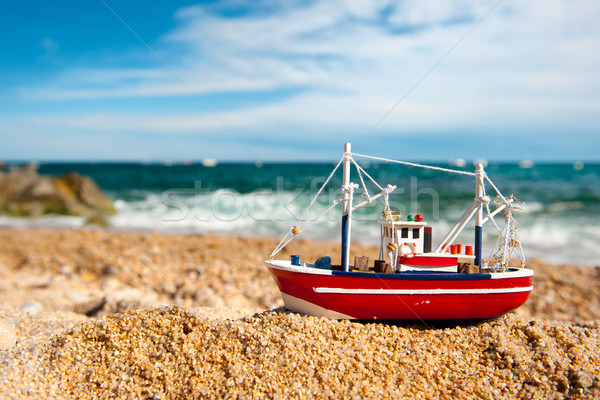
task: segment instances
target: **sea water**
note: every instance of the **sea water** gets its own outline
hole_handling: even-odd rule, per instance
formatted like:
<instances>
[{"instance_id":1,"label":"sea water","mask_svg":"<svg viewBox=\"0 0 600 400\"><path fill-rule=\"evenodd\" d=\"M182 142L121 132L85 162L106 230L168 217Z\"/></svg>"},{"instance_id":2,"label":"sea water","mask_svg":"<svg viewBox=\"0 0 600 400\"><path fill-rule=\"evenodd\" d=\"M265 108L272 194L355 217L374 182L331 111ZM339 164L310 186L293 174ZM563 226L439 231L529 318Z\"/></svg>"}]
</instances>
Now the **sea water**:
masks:
<instances>
[{"instance_id":1,"label":"sea water","mask_svg":"<svg viewBox=\"0 0 600 400\"><path fill-rule=\"evenodd\" d=\"M337 163L322 163L220 163L208 167L200 163L43 163L39 165L39 174L58 175L73 171L92 177L114 201L118 213L109 218L109 229L140 231L153 230L166 233L214 233L273 237L274 244L300 220L301 236L310 239L336 241L340 238L340 205L323 214L341 195L341 168L332 178L310 210L304 212ZM551 263L570 263L582 265L600 265L600 164L544 163L490 163L484 168L487 174L504 196L514 195L523 205L523 210L514 214L519 224L518 237L528 258L540 257ZM390 197L390 205L404 216L421 214L434 233L434 245L439 243L472 202L475 194L475 177L449 174L439 171L392 164L368 162L360 165L382 187L392 184L398 186ZM384 203L375 201L353 213L352 240L379 246L379 227L376 221L382 214ZM51 215L38 218L0 218L0 227L24 227L78 228L86 224L83 218ZM499 232L491 222L484 225L484 258L492 253ZM355 204L365 199L361 180L353 167L352 181L360 185L353 195ZM471 221L456 243L473 244L473 225ZM363 173L363 180L370 195L377 194L381 190ZM496 191L488 184L485 192L491 198L490 209L495 209ZM474 172L472 163L459 168L438 162L436 166ZM494 219L501 230L506 222L500 212Z\"/></svg>"}]
</instances>

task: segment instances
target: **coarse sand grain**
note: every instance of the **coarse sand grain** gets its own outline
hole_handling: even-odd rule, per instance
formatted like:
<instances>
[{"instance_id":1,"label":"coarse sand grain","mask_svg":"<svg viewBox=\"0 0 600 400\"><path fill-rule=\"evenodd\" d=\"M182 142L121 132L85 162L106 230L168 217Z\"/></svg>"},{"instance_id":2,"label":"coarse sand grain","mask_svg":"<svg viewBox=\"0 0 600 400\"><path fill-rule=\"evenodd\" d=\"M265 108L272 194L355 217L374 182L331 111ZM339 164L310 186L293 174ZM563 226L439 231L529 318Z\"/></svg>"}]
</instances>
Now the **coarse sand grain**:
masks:
<instances>
[{"instance_id":1,"label":"coarse sand grain","mask_svg":"<svg viewBox=\"0 0 600 400\"><path fill-rule=\"evenodd\" d=\"M177 399L200 398L527 398L600 398L598 325L600 320L600 268L552 265L534 259L527 265L535 271L534 292L523 307L496 319L468 324L361 323L310 317L284 310L277 288L262 263L277 239L206 235L170 235L99 231L0 230L0 398L16 399L131 398ZM285 254L300 253L304 260L338 252L337 244L300 241ZM355 255L373 256L378 249L354 244Z\"/></svg>"},{"instance_id":2,"label":"coarse sand grain","mask_svg":"<svg viewBox=\"0 0 600 400\"><path fill-rule=\"evenodd\" d=\"M467 326L400 326L382 323L360 323L308 317L279 309L237 319L208 317L176 306L143 311L130 311L79 324L47 341L22 367L21 376L26 382L3 382L5 394L27 394L43 398L54 395L60 398L149 398L172 399L197 398L534 398L544 399L570 396L593 398L600 395L598 377L600 371L598 325L589 325L526 321L513 314Z\"/></svg>"}]
</instances>

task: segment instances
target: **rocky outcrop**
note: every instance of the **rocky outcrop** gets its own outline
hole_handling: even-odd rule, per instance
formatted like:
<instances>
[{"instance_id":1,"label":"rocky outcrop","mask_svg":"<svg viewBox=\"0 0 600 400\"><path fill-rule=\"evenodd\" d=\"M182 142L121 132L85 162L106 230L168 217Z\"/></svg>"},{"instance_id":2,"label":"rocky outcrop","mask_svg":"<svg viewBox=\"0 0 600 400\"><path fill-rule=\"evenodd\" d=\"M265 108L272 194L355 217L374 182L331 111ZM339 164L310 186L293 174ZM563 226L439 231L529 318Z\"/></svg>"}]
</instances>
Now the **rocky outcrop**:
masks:
<instances>
[{"instance_id":1,"label":"rocky outcrop","mask_svg":"<svg viewBox=\"0 0 600 400\"><path fill-rule=\"evenodd\" d=\"M0 213L15 216L38 216L52 213L57 214L82 216L93 222L102 222L105 215L116 213L112 202L91 178L73 172L57 177L39 175L35 166L29 165L24 167L13 169L7 172L0 172Z\"/></svg>"}]
</instances>

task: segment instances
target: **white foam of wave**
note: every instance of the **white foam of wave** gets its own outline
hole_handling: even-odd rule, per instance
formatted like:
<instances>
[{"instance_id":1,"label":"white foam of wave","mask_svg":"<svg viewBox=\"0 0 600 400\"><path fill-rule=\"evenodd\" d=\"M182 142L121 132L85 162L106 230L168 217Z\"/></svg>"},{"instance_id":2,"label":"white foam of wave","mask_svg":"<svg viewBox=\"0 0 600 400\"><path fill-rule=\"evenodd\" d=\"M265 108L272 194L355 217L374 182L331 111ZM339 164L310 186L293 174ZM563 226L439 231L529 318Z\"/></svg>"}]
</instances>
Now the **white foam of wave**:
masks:
<instances>
[{"instance_id":1,"label":"white foam of wave","mask_svg":"<svg viewBox=\"0 0 600 400\"><path fill-rule=\"evenodd\" d=\"M109 219L111 226L120 229L152 229L169 232L195 232L270 235L290 229L294 222L303 214L303 205L294 203L302 194L287 192L276 194L266 191L240 195L234 191L220 190L205 194L184 193L150 194L142 200L127 202L122 201L114 202L119 214ZM308 223L317 218L318 212L309 212L304 219ZM316 223L326 227L329 219L325 218ZM304 200L296 203L309 204Z\"/></svg>"},{"instance_id":2,"label":"white foam of wave","mask_svg":"<svg viewBox=\"0 0 600 400\"><path fill-rule=\"evenodd\" d=\"M140 231L154 230L167 233L212 233L280 237L290 230L312 199L311 195L301 192L279 192L265 191L246 194L223 190L202 194L182 192L137 194L132 201L116 200L115 205L118 214L109 218L110 229ZM560 218L553 214L536 214L531 211L532 207L543 209L541 204L529 202L529 210L519 218L519 237L528 258L541 258L552 263L567 263L583 265L600 265L600 222L585 218ZM303 231L302 236L310 239L336 241L340 238L339 211L334 210L317 220L322 211L328 207L335 195L318 203L299 224ZM36 218L12 217L0 217L0 227L74 229L85 226L85 219L81 217L48 215ZM371 245L379 245L379 225L375 222L381 211L381 204L367 207L360 213L354 213L352 240ZM460 216L459 209L447 208L443 219L426 221L433 227L433 238L434 246L440 243L445 235ZM488 222L485 226L483 256L488 257L498 237L492 224ZM469 244L473 242L473 228L467 228L454 243ZM495 218L499 226L503 226L503 219L499 216ZM304 231L307 225L312 225L308 231Z\"/></svg>"},{"instance_id":3,"label":"white foam of wave","mask_svg":"<svg viewBox=\"0 0 600 400\"><path fill-rule=\"evenodd\" d=\"M37 217L14 217L0 216L0 227L5 228L33 229L38 228L69 229L77 229L83 227L85 224L85 218L81 217L49 214Z\"/></svg>"},{"instance_id":4,"label":"white foam of wave","mask_svg":"<svg viewBox=\"0 0 600 400\"><path fill-rule=\"evenodd\" d=\"M532 202L528 202L524 203L523 208L520 212L524 214L527 214L539 212L543 211L544 207L542 203L540 202L530 201Z\"/></svg>"},{"instance_id":5,"label":"white foam of wave","mask_svg":"<svg viewBox=\"0 0 600 400\"><path fill-rule=\"evenodd\" d=\"M595 265L600 265L600 229L597 225L592 222L588 223L566 218L559 219L555 218L539 218L526 224L522 224L520 230L520 238L528 257L541 258L550 262L560 264Z\"/></svg>"},{"instance_id":6,"label":"white foam of wave","mask_svg":"<svg viewBox=\"0 0 600 400\"><path fill-rule=\"evenodd\" d=\"M550 212L555 212L568 211L579 210L584 208L584 206L583 202L577 201L574 201L570 202L559 202L550 204L546 209Z\"/></svg>"}]
</instances>

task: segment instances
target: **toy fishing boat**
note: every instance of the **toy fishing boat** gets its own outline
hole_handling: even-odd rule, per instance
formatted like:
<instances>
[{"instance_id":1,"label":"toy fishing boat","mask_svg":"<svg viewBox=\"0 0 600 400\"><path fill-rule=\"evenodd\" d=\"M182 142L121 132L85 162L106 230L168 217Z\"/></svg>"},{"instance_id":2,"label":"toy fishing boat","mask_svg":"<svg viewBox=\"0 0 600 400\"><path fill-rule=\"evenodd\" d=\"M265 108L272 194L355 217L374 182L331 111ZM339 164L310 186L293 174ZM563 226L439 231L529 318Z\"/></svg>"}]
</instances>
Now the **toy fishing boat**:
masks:
<instances>
[{"instance_id":1,"label":"toy fishing boat","mask_svg":"<svg viewBox=\"0 0 600 400\"><path fill-rule=\"evenodd\" d=\"M292 255L289 260L276 260L275 255L308 226L301 228L306 211L280 242L265 263L280 291L286 308L292 311L337 319L486 319L506 313L522 305L527 299L533 288L532 283L533 271L526 268L522 247L516 236L517 224L512 213L520 209L520 204L512 196L504 197L485 173L482 164L477 165L475 172L461 171L352 153L350 144L346 143L342 158L317 193L317 198L341 166L343 170L343 181L340 199L335 200L327 211L341 205L341 265L332 265L330 256L325 256L311 262L301 259L302 255ZM434 249L432 241L432 230L419 214L403 219L389 207L389 196L397 187L392 185L381 186L357 163L356 159L395 163L467 176L475 180L475 199L441 242ZM353 266L350 262L352 212L376 200L383 201L382 217L376 223L380 226L381 234L379 257L371 266L367 257L355 257ZM482 260L482 227L489 222L499 231L499 237L491 256ZM474 241L471 245L453 244L472 218L474 221ZM485 191L486 181L497 194L494 211L490 210L490 200ZM365 177L381 191L371 196L365 184ZM354 192L361 187L363 202L354 205ZM502 230L493 219L501 212L506 223ZM351 182L351 167L355 167L361 185ZM515 255L521 260L520 267L513 267L508 264Z\"/></svg>"}]
</instances>

